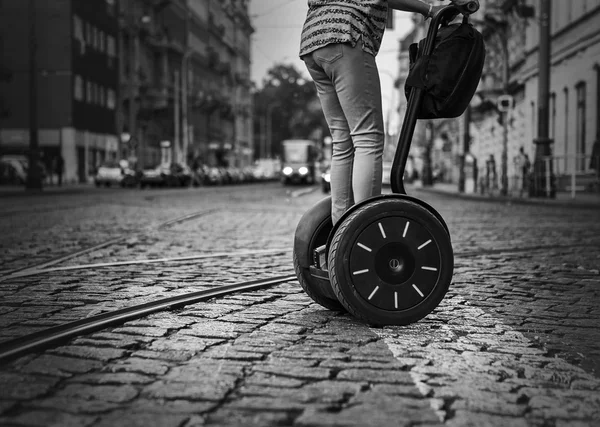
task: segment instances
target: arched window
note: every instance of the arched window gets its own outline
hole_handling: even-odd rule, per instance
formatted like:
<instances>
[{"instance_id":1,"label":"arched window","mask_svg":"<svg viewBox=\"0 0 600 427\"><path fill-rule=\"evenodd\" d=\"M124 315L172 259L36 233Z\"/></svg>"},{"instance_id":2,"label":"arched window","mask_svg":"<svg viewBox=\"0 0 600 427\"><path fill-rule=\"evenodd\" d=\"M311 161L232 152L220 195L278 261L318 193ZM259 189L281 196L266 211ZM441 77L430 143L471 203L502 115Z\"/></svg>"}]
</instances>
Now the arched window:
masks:
<instances>
[{"instance_id":1,"label":"arched window","mask_svg":"<svg viewBox=\"0 0 600 427\"><path fill-rule=\"evenodd\" d=\"M576 164L577 171L584 171L586 163L585 159L586 147L586 82L582 81L576 85L576 153L577 157Z\"/></svg>"},{"instance_id":2,"label":"arched window","mask_svg":"<svg viewBox=\"0 0 600 427\"><path fill-rule=\"evenodd\" d=\"M594 64L594 68L596 72L596 139L600 140L600 64Z\"/></svg>"}]
</instances>

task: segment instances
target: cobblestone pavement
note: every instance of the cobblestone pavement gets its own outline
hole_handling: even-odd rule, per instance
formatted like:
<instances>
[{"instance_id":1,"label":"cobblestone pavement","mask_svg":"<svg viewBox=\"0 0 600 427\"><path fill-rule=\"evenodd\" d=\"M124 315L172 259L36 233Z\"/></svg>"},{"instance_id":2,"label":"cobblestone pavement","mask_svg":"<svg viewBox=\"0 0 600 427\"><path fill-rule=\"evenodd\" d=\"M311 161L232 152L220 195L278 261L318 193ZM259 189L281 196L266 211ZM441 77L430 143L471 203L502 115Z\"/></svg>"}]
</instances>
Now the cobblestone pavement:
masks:
<instances>
[{"instance_id":1,"label":"cobblestone pavement","mask_svg":"<svg viewBox=\"0 0 600 427\"><path fill-rule=\"evenodd\" d=\"M437 208L449 224L455 252L455 278L447 296L435 312L417 324L406 327L369 328L345 314L330 312L311 302L295 280L268 289L229 296L153 315L76 339L47 351L26 356L0 367L0 425L33 426L359 426L387 424L397 426L600 426L600 228L597 211L563 207L516 205L470 201L435 194L417 193ZM306 208L324 196L317 191L294 197L277 183L264 185L163 191L99 190L84 194L3 199L0 209L0 326L0 342L64 322L161 297L292 272L290 248L296 223ZM122 240L55 265L75 267L16 278L9 273L117 238ZM79 269L78 265L208 254L227 251L232 257ZM266 248L275 251L267 255L257 252Z\"/></svg>"}]
</instances>

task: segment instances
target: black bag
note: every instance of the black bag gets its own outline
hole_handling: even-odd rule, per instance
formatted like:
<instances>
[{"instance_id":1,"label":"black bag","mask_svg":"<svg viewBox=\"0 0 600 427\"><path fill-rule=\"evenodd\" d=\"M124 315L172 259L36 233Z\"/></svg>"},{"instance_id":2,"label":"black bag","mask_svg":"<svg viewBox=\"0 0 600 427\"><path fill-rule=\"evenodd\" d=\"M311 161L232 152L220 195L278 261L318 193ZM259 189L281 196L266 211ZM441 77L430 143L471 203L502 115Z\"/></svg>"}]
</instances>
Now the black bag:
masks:
<instances>
[{"instance_id":1,"label":"black bag","mask_svg":"<svg viewBox=\"0 0 600 427\"><path fill-rule=\"evenodd\" d=\"M481 77L486 53L482 35L465 18L461 24L442 25L439 29L432 54L428 56L422 55L425 39L411 45L409 49L410 69L405 86L405 93L408 99L412 87L424 89L424 98L418 114L418 119L454 118L460 116L466 109L475 93Z\"/></svg>"}]
</instances>

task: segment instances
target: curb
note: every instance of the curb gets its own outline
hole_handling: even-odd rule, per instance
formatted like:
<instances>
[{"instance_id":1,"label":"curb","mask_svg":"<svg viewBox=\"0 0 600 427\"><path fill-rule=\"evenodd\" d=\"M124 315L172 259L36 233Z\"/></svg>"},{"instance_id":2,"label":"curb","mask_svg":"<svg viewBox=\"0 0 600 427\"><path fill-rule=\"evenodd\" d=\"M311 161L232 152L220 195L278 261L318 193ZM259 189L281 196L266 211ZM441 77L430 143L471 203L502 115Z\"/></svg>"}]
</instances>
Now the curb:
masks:
<instances>
[{"instance_id":1,"label":"curb","mask_svg":"<svg viewBox=\"0 0 600 427\"><path fill-rule=\"evenodd\" d=\"M37 196L47 196L62 195L79 194L87 192L94 186L83 185L58 187L45 187L39 190L35 189L32 190L24 188L4 189L0 186L0 198L20 197Z\"/></svg>"},{"instance_id":2,"label":"curb","mask_svg":"<svg viewBox=\"0 0 600 427\"><path fill-rule=\"evenodd\" d=\"M598 198L598 202L578 202L571 200L537 199L511 197L493 196L483 196L461 193L453 191L448 191L431 187L413 187L413 191L418 191L425 192L468 200L478 201L492 203L514 204L540 206L556 206L592 210L600 210L600 197Z\"/></svg>"}]
</instances>

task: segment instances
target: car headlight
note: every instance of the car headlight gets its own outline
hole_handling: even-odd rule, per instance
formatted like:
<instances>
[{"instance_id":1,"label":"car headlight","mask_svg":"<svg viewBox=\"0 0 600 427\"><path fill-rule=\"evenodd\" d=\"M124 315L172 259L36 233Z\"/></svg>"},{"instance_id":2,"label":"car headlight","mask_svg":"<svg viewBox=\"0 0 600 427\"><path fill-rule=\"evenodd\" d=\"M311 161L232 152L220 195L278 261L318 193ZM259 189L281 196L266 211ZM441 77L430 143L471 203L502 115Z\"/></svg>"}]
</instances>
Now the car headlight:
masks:
<instances>
[{"instance_id":1,"label":"car headlight","mask_svg":"<svg viewBox=\"0 0 600 427\"><path fill-rule=\"evenodd\" d=\"M330 173L327 173L323 174L323 180L326 182L330 182Z\"/></svg>"},{"instance_id":2,"label":"car headlight","mask_svg":"<svg viewBox=\"0 0 600 427\"><path fill-rule=\"evenodd\" d=\"M290 167L285 167L282 172L283 172L284 175L291 175L293 171L294 170Z\"/></svg>"},{"instance_id":3,"label":"car headlight","mask_svg":"<svg viewBox=\"0 0 600 427\"><path fill-rule=\"evenodd\" d=\"M308 174L308 169L305 167L300 167L299 169L299 173L300 175L304 175Z\"/></svg>"}]
</instances>

